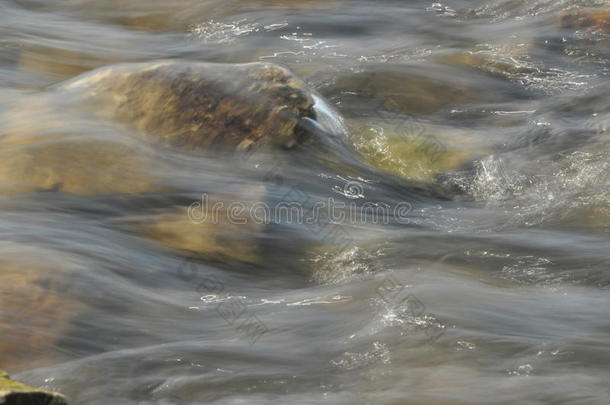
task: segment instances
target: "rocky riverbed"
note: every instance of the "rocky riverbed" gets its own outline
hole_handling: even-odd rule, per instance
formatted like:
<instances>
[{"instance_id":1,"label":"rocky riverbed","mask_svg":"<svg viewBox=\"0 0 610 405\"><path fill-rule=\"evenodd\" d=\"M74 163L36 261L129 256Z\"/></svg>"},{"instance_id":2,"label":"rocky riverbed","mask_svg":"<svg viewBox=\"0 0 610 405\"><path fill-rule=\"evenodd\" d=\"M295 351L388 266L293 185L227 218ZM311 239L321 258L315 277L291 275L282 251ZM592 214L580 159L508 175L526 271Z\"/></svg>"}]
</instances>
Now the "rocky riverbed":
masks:
<instances>
[{"instance_id":1,"label":"rocky riverbed","mask_svg":"<svg viewBox=\"0 0 610 405\"><path fill-rule=\"evenodd\" d=\"M0 373L0 403L12 404L238 404L242 403L349 404L607 404L610 325L606 314L610 301L610 175L608 125L610 121L610 9L604 1L451 0L446 2L305 0L297 4L281 0L77 1L10 0L0 4L0 367L11 374Z\"/></svg>"}]
</instances>

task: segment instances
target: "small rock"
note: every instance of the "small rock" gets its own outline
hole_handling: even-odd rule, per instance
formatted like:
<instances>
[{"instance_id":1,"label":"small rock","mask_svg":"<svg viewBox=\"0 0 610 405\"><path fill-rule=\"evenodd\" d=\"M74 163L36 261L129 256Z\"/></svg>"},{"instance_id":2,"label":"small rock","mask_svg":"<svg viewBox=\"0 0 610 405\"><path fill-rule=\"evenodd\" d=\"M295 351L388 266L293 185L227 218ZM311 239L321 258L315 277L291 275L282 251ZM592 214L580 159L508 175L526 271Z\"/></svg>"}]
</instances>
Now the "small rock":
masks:
<instances>
[{"instance_id":1,"label":"small rock","mask_svg":"<svg viewBox=\"0 0 610 405\"><path fill-rule=\"evenodd\" d=\"M10 379L7 373L1 370L0 371L0 404L7 405L68 405L65 399L61 394L32 387Z\"/></svg>"},{"instance_id":2,"label":"small rock","mask_svg":"<svg viewBox=\"0 0 610 405\"><path fill-rule=\"evenodd\" d=\"M357 151L361 154L365 161L372 166L406 179L424 184L434 184L437 176L462 166L478 157L483 156L490 152L484 146L477 143L477 139L468 133L444 127L427 127L413 119L408 121L396 123L389 121L368 119L364 120L352 119L348 121L353 129L351 138Z\"/></svg>"}]
</instances>

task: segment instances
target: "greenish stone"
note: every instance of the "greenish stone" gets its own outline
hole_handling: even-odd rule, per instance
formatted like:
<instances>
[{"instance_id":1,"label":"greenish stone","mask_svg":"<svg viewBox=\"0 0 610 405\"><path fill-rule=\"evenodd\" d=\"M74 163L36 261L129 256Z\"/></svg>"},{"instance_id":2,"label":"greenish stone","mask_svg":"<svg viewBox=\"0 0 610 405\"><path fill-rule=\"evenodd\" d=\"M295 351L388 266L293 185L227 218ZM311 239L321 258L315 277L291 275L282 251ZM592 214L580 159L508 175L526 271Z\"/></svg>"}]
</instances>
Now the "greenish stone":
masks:
<instances>
[{"instance_id":1,"label":"greenish stone","mask_svg":"<svg viewBox=\"0 0 610 405\"><path fill-rule=\"evenodd\" d=\"M12 380L6 372L0 370L0 404L5 405L67 405L65 398L60 394L32 387L16 381Z\"/></svg>"},{"instance_id":2,"label":"greenish stone","mask_svg":"<svg viewBox=\"0 0 610 405\"><path fill-rule=\"evenodd\" d=\"M414 182L425 184L431 184L435 182L438 175L454 170L490 152L485 146L479 143L476 137L471 134L445 127L427 126L415 121L400 124L389 120L359 119L348 119L348 123L352 129L350 137L356 149L361 155L364 161L373 167L377 168Z\"/></svg>"}]
</instances>

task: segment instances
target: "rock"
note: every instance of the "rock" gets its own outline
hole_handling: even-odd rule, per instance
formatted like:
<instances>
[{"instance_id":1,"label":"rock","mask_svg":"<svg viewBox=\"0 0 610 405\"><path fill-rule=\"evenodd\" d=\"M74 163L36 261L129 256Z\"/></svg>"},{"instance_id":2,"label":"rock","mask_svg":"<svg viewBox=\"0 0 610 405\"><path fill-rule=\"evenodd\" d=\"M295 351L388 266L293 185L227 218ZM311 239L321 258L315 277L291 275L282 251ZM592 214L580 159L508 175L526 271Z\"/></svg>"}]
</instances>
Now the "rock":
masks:
<instances>
[{"instance_id":1,"label":"rock","mask_svg":"<svg viewBox=\"0 0 610 405\"><path fill-rule=\"evenodd\" d=\"M24 95L1 124L4 135L0 140L0 188L5 194L44 191L63 192L83 196L109 194L134 194L182 191L179 185L163 186L171 183L172 175L180 176L179 170L166 161L174 161L168 150L193 153L242 152L269 147L292 148L314 131L303 119L325 118L329 110L314 112L314 100L321 105L325 103L306 88L305 84L283 68L268 63L224 64L162 61L151 63L114 65L90 72L34 96ZM213 196L226 202L220 222L192 222L187 215L187 207L174 206L168 200L152 214L135 218L126 217L115 222L128 221L128 230L181 254L211 259L256 263L260 260L256 239L262 225L251 221L246 224L227 221L230 201L256 203L250 199ZM254 196L264 202L264 192ZM226 159L242 159L245 155L239 156Z\"/></svg>"},{"instance_id":2,"label":"rock","mask_svg":"<svg viewBox=\"0 0 610 405\"><path fill-rule=\"evenodd\" d=\"M39 46L23 45L19 59L18 69L63 79L68 79L74 76L110 63L118 59L118 55L112 55L116 58L101 58L89 53L66 49L45 47Z\"/></svg>"},{"instance_id":3,"label":"rock","mask_svg":"<svg viewBox=\"0 0 610 405\"><path fill-rule=\"evenodd\" d=\"M68 264L72 258L51 250L20 245L15 243L3 242L0 246L0 328L0 367L13 371L18 371L50 364L62 358L56 344L68 329L71 321L86 308L72 295L69 287L70 279L73 268Z\"/></svg>"},{"instance_id":4,"label":"rock","mask_svg":"<svg viewBox=\"0 0 610 405\"><path fill-rule=\"evenodd\" d=\"M150 63L117 65L99 69L58 86L55 90L88 110L109 119L116 120L175 146L202 150L222 147L235 150L245 150L254 145L271 144L283 147L293 147L305 134L299 126L299 120L304 117L315 118L313 99L302 81L293 76L289 71L276 65L264 63L236 64L220 64L168 61Z\"/></svg>"},{"instance_id":5,"label":"rock","mask_svg":"<svg viewBox=\"0 0 610 405\"><path fill-rule=\"evenodd\" d=\"M151 153L134 145L115 140L90 139L66 133L44 135L36 141L32 136L26 144L17 145L15 138L7 137L0 142L0 190L4 195L46 191L64 192L81 196L109 194L137 194L162 191L166 188L157 183L161 180L159 163L153 168Z\"/></svg>"},{"instance_id":6,"label":"rock","mask_svg":"<svg viewBox=\"0 0 610 405\"><path fill-rule=\"evenodd\" d=\"M328 79L323 77L315 80L321 81L320 92L329 99L335 99L341 102L341 112L347 115L362 115L366 113L385 111L403 114L431 114L441 110L460 105L501 102L509 99L508 95L515 92L514 86L508 83L499 83L491 77L483 77L475 72L461 72L456 74L455 67L438 64L425 64L403 65L395 64L379 65L369 64L359 72L347 72Z\"/></svg>"},{"instance_id":7,"label":"rock","mask_svg":"<svg viewBox=\"0 0 610 405\"><path fill-rule=\"evenodd\" d=\"M138 140L125 133L118 132L107 124L91 118L86 119L74 111L63 109L54 96L26 96L18 101L5 118L0 139L0 193L10 195L43 191L59 191L77 195L130 194L159 191L164 190L158 183L160 163L155 163L157 170L153 167L154 153L151 149L138 144Z\"/></svg>"},{"instance_id":8,"label":"rock","mask_svg":"<svg viewBox=\"0 0 610 405\"><path fill-rule=\"evenodd\" d=\"M322 93L329 98L357 92L363 99L367 100L365 109L370 109L370 103L376 103L381 108L407 114L417 113L421 114L430 113L452 104L462 104L467 102L466 88L458 85L451 86L427 78L423 75L403 72L386 68L379 71L357 73L352 75L340 76L337 80L321 89Z\"/></svg>"},{"instance_id":9,"label":"rock","mask_svg":"<svg viewBox=\"0 0 610 405\"><path fill-rule=\"evenodd\" d=\"M68 405L65 399L61 394L28 386L24 384L10 379L7 373L1 370L0 371L0 403L4 405Z\"/></svg>"},{"instance_id":10,"label":"rock","mask_svg":"<svg viewBox=\"0 0 610 405\"><path fill-rule=\"evenodd\" d=\"M363 120L353 119L348 121L352 127L351 138L357 151L362 155L363 160L372 166L383 170L408 180L420 183L434 183L438 175L459 167L491 152L481 145L477 145L477 141L472 134L449 128L435 127L428 127L414 120L393 122L388 120Z\"/></svg>"},{"instance_id":11,"label":"rock","mask_svg":"<svg viewBox=\"0 0 610 405\"><path fill-rule=\"evenodd\" d=\"M463 53L453 53L432 55L427 59L433 62L444 64L451 66L461 66L476 69L484 73L495 76L505 78L512 78L517 76L535 73L536 69L520 66L508 57L502 59L490 52L465 52Z\"/></svg>"},{"instance_id":12,"label":"rock","mask_svg":"<svg viewBox=\"0 0 610 405\"><path fill-rule=\"evenodd\" d=\"M134 225L129 225L127 229L133 231L143 237L185 256L221 262L258 264L262 262L260 244L266 224L256 218L255 204L261 205L260 201L264 199L263 190L249 190L251 194L242 198L235 197L231 200L218 198L211 199L207 196L200 201L195 202L189 207L180 207L168 208L152 215L134 218L129 221Z\"/></svg>"},{"instance_id":13,"label":"rock","mask_svg":"<svg viewBox=\"0 0 610 405\"><path fill-rule=\"evenodd\" d=\"M19 193L40 191L60 191L79 195L126 194L164 191L159 184L163 178L164 168L157 158L154 145L160 141L166 146L181 148L190 152L215 150L240 151L272 145L289 148L305 138L306 132L300 124L302 117L315 117L313 97L302 82L285 69L275 65L262 63L242 64L222 64L164 61L152 63L115 65L93 71L37 95L22 95L0 123L0 189L5 193Z\"/></svg>"},{"instance_id":14,"label":"rock","mask_svg":"<svg viewBox=\"0 0 610 405\"><path fill-rule=\"evenodd\" d=\"M571 8L561 13L560 18L560 26L565 29L575 30L591 34L610 34L610 9L605 9L607 10L588 8L579 8Z\"/></svg>"}]
</instances>

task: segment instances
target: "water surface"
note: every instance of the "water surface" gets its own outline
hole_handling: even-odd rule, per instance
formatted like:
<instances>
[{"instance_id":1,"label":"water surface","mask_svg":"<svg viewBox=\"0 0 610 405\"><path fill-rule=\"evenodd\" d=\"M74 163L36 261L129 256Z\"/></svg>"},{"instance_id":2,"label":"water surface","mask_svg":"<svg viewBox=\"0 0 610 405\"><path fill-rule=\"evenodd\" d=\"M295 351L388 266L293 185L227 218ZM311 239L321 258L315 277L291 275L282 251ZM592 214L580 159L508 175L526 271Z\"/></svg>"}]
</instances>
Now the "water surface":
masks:
<instances>
[{"instance_id":1,"label":"water surface","mask_svg":"<svg viewBox=\"0 0 610 405\"><path fill-rule=\"evenodd\" d=\"M0 199L0 259L3 283L15 288L2 287L1 366L26 382L65 392L72 404L270 404L607 404L610 361L610 216L608 126L610 119L610 38L607 32L562 26L561 15L573 5L604 10L605 1L412 1L252 0L230 1L11 0L0 3L0 128L3 144L0 182L6 191ZM296 150L272 155L261 153L247 159L187 153L143 144L135 134L62 107L63 99L40 97L41 91L84 72L114 63L169 59L229 63L268 61L290 68L336 109L323 125L338 137L312 142ZM357 217L336 222L320 219L314 225L282 218L262 224L206 226L190 223L183 210L203 196L247 204L297 201L310 208L319 200L357 206ZM73 184L72 192L60 192L45 180L32 190L19 188L23 178L44 178L51 169ZM368 202L393 207L382 215L361 209ZM192 253L200 248L222 252L210 257Z\"/></svg>"}]
</instances>

